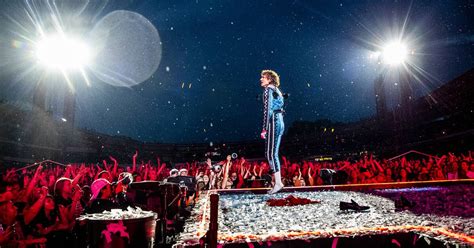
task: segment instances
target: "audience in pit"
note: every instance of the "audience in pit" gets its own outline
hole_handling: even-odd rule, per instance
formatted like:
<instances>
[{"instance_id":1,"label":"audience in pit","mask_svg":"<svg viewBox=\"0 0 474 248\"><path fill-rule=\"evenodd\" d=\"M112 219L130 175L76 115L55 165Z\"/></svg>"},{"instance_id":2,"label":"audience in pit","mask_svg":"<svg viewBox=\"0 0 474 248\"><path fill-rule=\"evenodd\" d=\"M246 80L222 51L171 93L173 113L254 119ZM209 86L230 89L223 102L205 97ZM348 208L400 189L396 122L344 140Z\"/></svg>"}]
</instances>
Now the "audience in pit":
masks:
<instances>
[{"instance_id":1,"label":"audience in pit","mask_svg":"<svg viewBox=\"0 0 474 248\"><path fill-rule=\"evenodd\" d=\"M76 229L76 218L83 213L97 213L115 208L126 208L129 204L125 195L129 183L143 181L172 181L169 177L195 177L197 192L212 189L235 189L251 187L268 187L272 184L267 162L263 160L248 160L244 158L233 159L228 155L224 161L189 162L172 167L157 159L157 164L143 161L137 166L138 152L134 154L131 166L121 166L115 158L109 157L111 162L104 160L101 167L97 164L71 164L64 166L51 163L45 163L25 169L11 168L1 170L0 187L0 247L70 247L80 243ZM456 155L449 153L440 157L430 156L419 159L409 159L402 157L395 159L377 159L371 155L365 156L355 161L292 161L282 156L282 180L286 186L311 186L322 185L329 182L335 184L385 183L434 180L474 179L474 161L470 153Z\"/></svg>"}]
</instances>

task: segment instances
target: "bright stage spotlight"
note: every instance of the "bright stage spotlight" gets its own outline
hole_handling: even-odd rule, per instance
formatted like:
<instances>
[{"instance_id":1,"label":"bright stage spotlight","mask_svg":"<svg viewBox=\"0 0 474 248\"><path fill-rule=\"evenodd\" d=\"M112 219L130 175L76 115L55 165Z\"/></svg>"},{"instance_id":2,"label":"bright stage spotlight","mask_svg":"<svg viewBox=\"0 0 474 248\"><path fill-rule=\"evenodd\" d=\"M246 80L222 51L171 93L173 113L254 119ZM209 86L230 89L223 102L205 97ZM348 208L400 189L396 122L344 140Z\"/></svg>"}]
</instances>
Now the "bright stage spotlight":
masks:
<instances>
[{"instance_id":1,"label":"bright stage spotlight","mask_svg":"<svg viewBox=\"0 0 474 248\"><path fill-rule=\"evenodd\" d=\"M64 70L79 70L88 64L91 58L91 54L87 45L79 40L72 39L63 35L46 36L39 42L37 43L36 50L36 56L39 62L49 68Z\"/></svg>"},{"instance_id":2,"label":"bright stage spotlight","mask_svg":"<svg viewBox=\"0 0 474 248\"><path fill-rule=\"evenodd\" d=\"M407 56L408 53L405 45L399 42L393 42L391 43L390 43L386 46L385 47L382 53L382 58L384 63L391 65L397 65L402 63L406 60Z\"/></svg>"}]
</instances>

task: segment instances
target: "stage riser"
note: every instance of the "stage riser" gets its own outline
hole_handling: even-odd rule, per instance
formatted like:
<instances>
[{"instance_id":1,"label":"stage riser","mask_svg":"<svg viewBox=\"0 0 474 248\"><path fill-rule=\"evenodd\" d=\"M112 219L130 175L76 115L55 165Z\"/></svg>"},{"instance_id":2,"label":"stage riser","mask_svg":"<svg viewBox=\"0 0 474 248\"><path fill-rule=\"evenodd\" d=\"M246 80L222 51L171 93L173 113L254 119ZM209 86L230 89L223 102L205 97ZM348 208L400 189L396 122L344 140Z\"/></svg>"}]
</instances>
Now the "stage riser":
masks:
<instances>
[{"instance_id":1,"label":"stage riser","mask_svg":"<svg viewBox=\"0 0 474 248\"><path fill-rule=\"evenodd\" d=\"M211 192L197 204L191 219L187 224L179 242L187 247L199 247L199 239L203 237L206 231L211 232L210 223L217 223L218 247L326 247L330 248L349 247L450 247L474 247L472 203L469 199L474 199L474 180L465 180L461 181L444 181L416 183L399 183L391 186L387 184L313 187L303 189L288 189L276 195L260 194L265 189L230 190ZM316 202L302 206L298 204L275 207L267 204L269 200L280 200L290 197ZM349 202L352 200L370 208L367 212L347 211L340 211L340 202ZM217 212L218 220L212 221L212 206L219 206ZM210 196L219 196L218 202L213 205Z\"/></svg>"}]
</instances>

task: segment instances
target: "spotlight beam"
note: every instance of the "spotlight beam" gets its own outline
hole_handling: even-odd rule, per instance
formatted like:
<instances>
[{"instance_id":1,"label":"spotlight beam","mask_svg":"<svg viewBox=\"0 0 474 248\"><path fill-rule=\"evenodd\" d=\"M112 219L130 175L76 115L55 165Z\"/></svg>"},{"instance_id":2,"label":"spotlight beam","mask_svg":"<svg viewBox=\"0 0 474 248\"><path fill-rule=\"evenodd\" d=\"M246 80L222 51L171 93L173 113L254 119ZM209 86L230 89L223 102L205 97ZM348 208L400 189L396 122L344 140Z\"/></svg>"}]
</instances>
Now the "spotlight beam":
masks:
<instances>
[{"instance_id":1,"label":"spotlight beam","mask_svg":"<svg viewBox=\"0 0 474 248\"><path fill-rule=\"evenodd\" d=\"M76 91L75 90L74 86L72 82L69 78L69 76L65 70L61 69L61 73L62 73L66 81L72 92Z\"/></svg>"}]
</instances>

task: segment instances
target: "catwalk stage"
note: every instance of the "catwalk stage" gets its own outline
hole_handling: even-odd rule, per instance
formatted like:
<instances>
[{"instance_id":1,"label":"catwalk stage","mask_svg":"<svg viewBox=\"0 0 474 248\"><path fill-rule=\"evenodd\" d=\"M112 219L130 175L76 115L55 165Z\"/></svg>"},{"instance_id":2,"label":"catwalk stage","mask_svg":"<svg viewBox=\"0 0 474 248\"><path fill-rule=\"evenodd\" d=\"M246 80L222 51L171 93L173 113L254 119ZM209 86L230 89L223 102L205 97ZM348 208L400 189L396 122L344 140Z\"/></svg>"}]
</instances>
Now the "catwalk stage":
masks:
<instances>
[{"instance_id":1,"label":"catwalk stage","mask_svg":"<svg viewBox=\"0 0 474 248\"><path fill-rule=\"evenodd\" d=\"M394 247L474 247L474 180L461 180L459 181L449 181L329 186L294 188L287 188L282 192L275 195L265 194L266 189L224 190L212 191L202 194L184 228L175 247L199 247L205 243L216 244L220 247ZM286 198L290 196L312 200L311 204L286 206L269 206L266 200ZM339 209L339 201L351 202L351 198L361 205L371 206L368 211L360 212ZM395 206L402 196L417 205L401 209ZM213 194L212 198L219 199L214 207L210 199ZM217 220L212 212L213 207L217 213Z\"/></svg>"}]
</instances>

